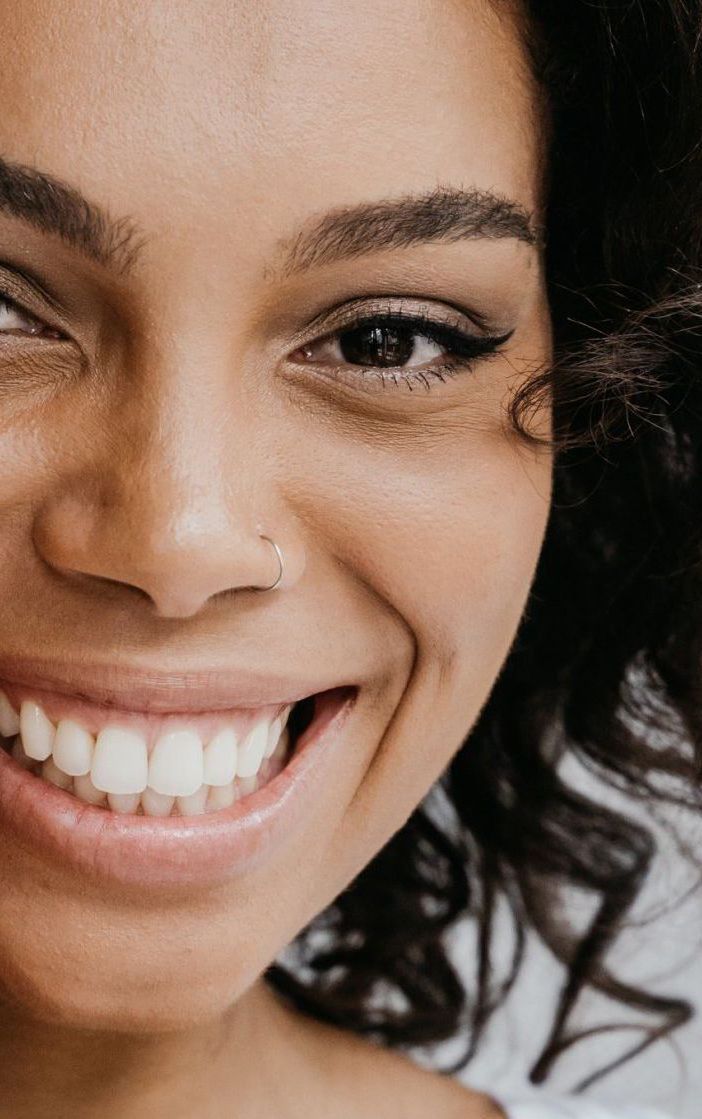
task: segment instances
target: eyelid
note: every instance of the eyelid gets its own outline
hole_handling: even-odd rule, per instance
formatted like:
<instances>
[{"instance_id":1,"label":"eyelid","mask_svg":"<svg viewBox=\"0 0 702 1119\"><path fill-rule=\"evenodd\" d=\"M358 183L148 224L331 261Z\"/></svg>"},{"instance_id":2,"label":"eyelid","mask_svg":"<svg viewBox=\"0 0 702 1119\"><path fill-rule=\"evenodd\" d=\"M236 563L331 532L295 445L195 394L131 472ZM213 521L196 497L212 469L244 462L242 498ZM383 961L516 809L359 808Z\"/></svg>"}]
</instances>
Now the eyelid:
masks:
<instances>
[{"instance_id":1,"label":"eyelid","mask_svg":"<svg viewBox=\"0 0 702 1119\"><path fill-rule=\"evenodd\" d=\"M47 327L67 335L69 334L67 326L49 298L30 278L23 275L20 280L16 269L10 269L0 261L0 299L15 306L20 313L40 322Z\"/></svg>"},{"instance_id":2,"label":"eyelid","mask_svg":"<svg viewBox=\"0 0 702 1119\"><path fill-rule=\"evenodd\" d=\"M379 297L367 296L359 297L322 312L306 323L304 329L296 334L293 341L296 348L312 341L319 341L362 318L385 317L426 318L465 333L472 333L479 337L492 334L485 317L476 312L469 313L454 306L454 314L446 314L447 304L434 299L430 300L425 297L391 296L385 294ZM503 329L496 329L494 333L503 333ZM323 330L323 334L311 333Z\"/></svg>"}]
</instances>

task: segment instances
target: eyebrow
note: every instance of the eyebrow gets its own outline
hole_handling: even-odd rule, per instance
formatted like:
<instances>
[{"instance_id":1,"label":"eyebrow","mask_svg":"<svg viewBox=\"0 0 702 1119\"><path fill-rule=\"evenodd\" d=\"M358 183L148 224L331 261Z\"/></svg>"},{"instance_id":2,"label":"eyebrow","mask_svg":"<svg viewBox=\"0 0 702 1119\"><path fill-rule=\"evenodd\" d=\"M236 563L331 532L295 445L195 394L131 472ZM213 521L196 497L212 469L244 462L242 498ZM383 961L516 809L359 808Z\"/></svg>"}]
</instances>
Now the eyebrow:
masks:
<instances>
[{"instance_id":1,"label":"eyebrow","mask_svg":"<svg viewBox=\"0 0 702 1119\"><path fill-rule=\"evenodd\" d=\"M19 218L43 232L55 235L97 263L123 271L128 270L135 261L146 238L141 235L135 222L129 217L115 219L103 208L89 201L75 188L32 167L0 158L0 212Z\"/></svg>"},{"instance_id":2,"label":"eyebrow","mask_svg":"<svg viewBox=\"0 0 702 1119\"><path fill-rule=\"evenodd\" d=\"M540 244L542 234L528 211L515 201L492 191L441 186L424 194L406 194L399 197L334 209L302 229L293 237L279 242L280 270L286 276L323 264L347 259L375 251L388 250L432 242L452 242L464 239L489 239L515 238L530 245Z\"/></svg>"},{"instance_id":3,"label":"eyebrow","mask_svg":"<svg viewBox=\"0 0 702 1119\"><path fill-rule=\"evenodd\" d=\"M542 235L529 212L515 201L493 191L440 186L423 194L413 194L337 208L307 223L295 235L278 240L276 270L283 278L325 264L377 251L407 247L418 244L485 238L515 238L532 246L539 243ZM97 263L125 272L135 263L146 239L131 217L114 218L104 208L88 200L76 188L33 167L0 158L0 213L9 214L61 239Z\"/></svg>"}]
</instances>

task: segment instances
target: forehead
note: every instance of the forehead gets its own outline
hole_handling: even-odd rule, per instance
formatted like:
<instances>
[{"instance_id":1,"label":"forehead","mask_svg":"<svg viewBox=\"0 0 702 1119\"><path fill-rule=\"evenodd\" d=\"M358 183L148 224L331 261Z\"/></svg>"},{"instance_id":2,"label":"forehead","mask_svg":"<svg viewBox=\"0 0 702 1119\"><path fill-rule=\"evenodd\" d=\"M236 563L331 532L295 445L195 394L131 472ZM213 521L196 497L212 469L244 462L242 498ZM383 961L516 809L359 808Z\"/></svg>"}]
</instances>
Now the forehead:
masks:
<instances>
[{"instance_id":1,"label":"forehead","mask_svg":"<svg viewBox=\"0 0 702 1119\"><path fill-rule=\"evenodd\" d=\"M532 209L538 204L540 139L533 87L510 4L473 0L344 0L199 0L69 0L23 0L22 4L0 0L3 34L0 44L0 92L4 107L0 128L0 155L33 166L71 184L118 216L129 214L150 233L212 236L218 244L236 239L239 251L261 253L261 246L310 213L345 204L446 184L493 189Z\"/></svg>"}]
</instances>

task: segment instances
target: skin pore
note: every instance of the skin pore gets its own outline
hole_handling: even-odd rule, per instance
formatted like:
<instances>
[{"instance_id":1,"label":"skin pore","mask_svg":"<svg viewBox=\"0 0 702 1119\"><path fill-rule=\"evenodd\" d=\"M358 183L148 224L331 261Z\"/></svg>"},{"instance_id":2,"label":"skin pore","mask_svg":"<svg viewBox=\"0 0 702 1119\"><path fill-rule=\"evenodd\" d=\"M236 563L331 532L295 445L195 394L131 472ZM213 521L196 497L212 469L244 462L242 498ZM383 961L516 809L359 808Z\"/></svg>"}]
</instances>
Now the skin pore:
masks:
<instances>
[{"instance_id":1,"label":"skin pore","mask_svg":"<svg viewBox=\"0 0 702 1119\"><path fill-rule=\"evenodd\" d=\"M3 4L0 232L0 316L0 574L4 613L2 657L41 655L58 664L117 664L173 673L250 666L265 675L300 665L307 676L360 687L334 782L276 857L220 888L164 892L121 889L39 856L0 828L0 1093L17 1119L47 1114L160 1119L275 1116L480 1117L495 1114L487 1099L342 1031L323 1027L285 1009L260 979L264 969L307 922L331 902L404 822L444 769L474 722L510 648L531 582L550 507L551 459L521 443L505 420L510 392L549 359L551 340L538 231L542 167L538 106L514 13L481 2L284 0L181 2L27 0ZM438 377L428 372L447 360L441 343L415 333L414 381L382 382L338 340L363 315L418 314L468 335L478 355ZM27 203L18 167L74 189L103 214L88 237ZM277 569L259 523L283 549L285 585L268 596L237 589L273 581ZM348 214L362 204L377 206L354 224Z\"/></svg>"}]
</instances>

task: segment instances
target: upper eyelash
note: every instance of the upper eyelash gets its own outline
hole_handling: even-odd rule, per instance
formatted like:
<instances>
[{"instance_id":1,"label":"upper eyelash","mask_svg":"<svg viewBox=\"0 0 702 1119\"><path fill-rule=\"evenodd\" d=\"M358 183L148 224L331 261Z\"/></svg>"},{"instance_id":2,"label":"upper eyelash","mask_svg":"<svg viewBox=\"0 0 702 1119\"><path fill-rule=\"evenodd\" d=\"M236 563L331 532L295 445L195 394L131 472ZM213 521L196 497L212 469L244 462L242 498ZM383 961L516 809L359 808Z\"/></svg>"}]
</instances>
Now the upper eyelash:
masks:
<instances>
[{"instance_id":1,"label":"upper eyelash","mask_svg":"<svg viewBox=\"0 0 702 1119\"><path fill-rule=\"evenodd\" d=\"M472 361L498 352L514 333L514 328L500 335L490 334L477 335L428 316L420 312L411 312L395 309L384 312L359 312L333 331L315 341L325 341L366 325L381 325L387 327L398 323L406 328L414 328L414 333L437 343L448 349L451 356L443 364L416 369L405 370L400 366L391 367L354 365L357 377L363 378L369 374L377 376L383 384L391 382L396 385L399 379L411 389L413 381L420 381L429 389L428 375L443 381L445 375L453 375L459 367L469 366Z\"/></svg>"},{"instance_id":2,"label":"upper eyelash","mask_svg":"<svg viewBox=\"0 0 702 1119\"><path fill-rule=\"evenodd\" d=\"M513 334L513 329L501 335L487 334L477 335L431 317L421 312L409 312L397 307L384 312L358 312L334 331L317 340L321 341L367 325L382 325L387 327L398 324L406 328L413 328L413 333L437 343L448 349L451 356L444 363L421 369L403 369L403 367L355 366L361 375L371 373L379 378L382 384L404 382L411 389L413 381L420 381L429 389L428 375L443 381L446 375L453 375L459 367L469 366L472 361L497 353ZM6 292L0 290L0 304L5 304L15 308L29 319L39 322L44 321Z\"/></svg>"},{"instance_id":3,"label":"upper eyelash","mask_svg":"<svg viewBox=\"0 0 702 1119\"><path fill-rule=\"evenodd\" d=\"M45 328L50 330L55 329L40 316L27 308L18 300L1 289L0 290L0 306L4 305L16 311L27 319L40 324Z\"/></svg>"}]
</instances>

